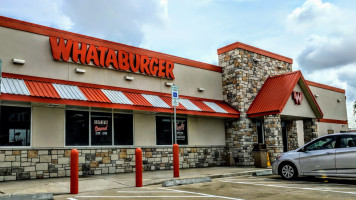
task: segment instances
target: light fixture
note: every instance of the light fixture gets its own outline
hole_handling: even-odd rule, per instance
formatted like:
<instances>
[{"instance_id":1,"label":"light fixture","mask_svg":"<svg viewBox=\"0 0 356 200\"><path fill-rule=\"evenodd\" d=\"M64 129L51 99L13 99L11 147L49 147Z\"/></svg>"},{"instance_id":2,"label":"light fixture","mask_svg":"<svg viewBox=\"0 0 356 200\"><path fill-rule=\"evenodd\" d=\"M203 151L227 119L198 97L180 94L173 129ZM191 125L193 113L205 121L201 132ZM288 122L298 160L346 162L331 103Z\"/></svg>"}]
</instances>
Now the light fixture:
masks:
<instances>
[{"instance_id":1,"label":"light fixture","mask_svg":"<svg viewBox=\"0 0 356 200\"><path fill-rule=\"evenodd\" d=\"M82 74L86 72L86 70L78 68L75 68L75 72L77 73L81 73Z\"/></svg>"},{"instance_id":2,"label":"light fixture","mask_svg":"<svg viewBox=\"0 0 356 200\"><path fill-rule=\"evenodd\" d=\"M340 103L342 101L339 99L337 99L337 102Z\"/></svg>"},{"instance_id":3,"label":"light fixture","mask_svg":"<svg viewBox=\"0 0 356 200\"><path fill-rule=\"evenodd\" d=\"M130 81L134 80L134 77L129 76L125 76L125 80Z\"/></svg>"},{"instance_id":4,"label":"light fixture","mask_svg":"<svg viewBox=\"0 0 356 200\"><path fill-rule=\"evenodd\" d=\"M24 65L25 64L25 60L21 59L17 59L15 58L12 60L14 64Z\"/></svg>"},{"instance_id":5,"label":"light fixture","mask_svg":"<svg viewBox=\"0 0 356 200\"><path fill-rule=\"evenodd\" d=\"M170 87L174 85L173 83L169 82L165 82L165 86Z\"/></svg>"},{"instance_id":6,"label":"light fixture","mask_svg":"<svg viewBox=\"0 0 356 200\"><path fill-rule=\"evenodd\" d=\"M314 97L317 98L320 96L316 94L315 93Z\"/></svg>"},{"instance_id":7,"label":"light fixture","mask_svg":"<svg viewBox=\"0 0 356 200\"><path fill-rule=\"evenodd\" d=\"M198 88L196 89L200 92L204 92L205 90L205 88Z\"/></svg>"}]
</instances>

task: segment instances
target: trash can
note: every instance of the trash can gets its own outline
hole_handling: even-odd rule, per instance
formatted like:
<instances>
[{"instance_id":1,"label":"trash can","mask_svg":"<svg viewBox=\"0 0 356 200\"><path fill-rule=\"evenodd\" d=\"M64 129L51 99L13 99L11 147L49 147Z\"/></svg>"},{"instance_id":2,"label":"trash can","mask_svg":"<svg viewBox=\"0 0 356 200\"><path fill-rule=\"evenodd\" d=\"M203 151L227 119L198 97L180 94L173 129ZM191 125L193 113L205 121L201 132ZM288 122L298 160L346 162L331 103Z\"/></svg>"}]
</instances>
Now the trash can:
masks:
<instances>
[{"instance_id":1,"label":"trash can","mask_svg":"<svg viewBox=\"0 0 356 200\"><path fill-rule=\"evenodd\" d=\"M267 152L266 145L261 143L257 144L254 144L253 152L254 160L254 164L256 168L267 168Z\"/></svg>"}]
</instances>

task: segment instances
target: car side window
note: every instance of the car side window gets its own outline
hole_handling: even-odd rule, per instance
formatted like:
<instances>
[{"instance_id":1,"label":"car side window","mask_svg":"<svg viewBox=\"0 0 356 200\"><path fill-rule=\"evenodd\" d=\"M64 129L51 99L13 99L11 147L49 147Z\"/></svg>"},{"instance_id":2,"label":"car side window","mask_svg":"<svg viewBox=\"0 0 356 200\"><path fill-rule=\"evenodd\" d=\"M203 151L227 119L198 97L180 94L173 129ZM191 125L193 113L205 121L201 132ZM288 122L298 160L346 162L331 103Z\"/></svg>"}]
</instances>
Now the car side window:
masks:
<instances>
[{"instance_id":1,"label":"car side window","mask_svg":"<svg viewBox=\"0 0 356 200\"><path fill-rule=\"evenodd\" d=\"M335 148L336 141L336 137L324 137L317 140L305 147L306 151L320 150L327 149L331 149Z\"/></svg>"},{"instance_id":2,"label":"car side window","mask_svg":"<svg viewBox=\"0 0 356 200\"><path fill-rule=\"evenodd\" d=\"M356 147L356 136L352 135L344 135L346 136L342 136L340 142L340 148L349 148Z\"/></svg>"}]
</instances>

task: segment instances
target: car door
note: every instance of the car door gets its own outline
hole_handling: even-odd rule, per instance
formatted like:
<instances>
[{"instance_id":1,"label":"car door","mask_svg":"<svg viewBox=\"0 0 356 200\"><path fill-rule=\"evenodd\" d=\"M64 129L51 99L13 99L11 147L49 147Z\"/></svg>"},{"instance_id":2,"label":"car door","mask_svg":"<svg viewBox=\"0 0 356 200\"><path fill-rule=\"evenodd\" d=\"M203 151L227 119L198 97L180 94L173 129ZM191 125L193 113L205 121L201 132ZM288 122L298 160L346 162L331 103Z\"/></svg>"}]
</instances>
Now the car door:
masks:
<instances>
[{"instance_id":1,"label":"car door","mask_svg":"<svg viewBox=\"0 0 356 200\"><path fill-rule=\"evenodd\" d=\"M347 175L350 174L356 175L356 135L342 135L340 139L340 143L339 148L336 148L336 166L337 174L343 174Z\"/></svg>"},{"instance_id":2,"label":"car door","mask_svg":"<svg viewBox=\"0 0 356 200\"><path fill-rule=\"evenodd\" d=\"M319 175L336 174L336 161L335 154L336 136L328 136L324 137L318 139L311 143L305 146L299 155L299 160L301 172L304 175Z\"/></svg>"}]
</instances>

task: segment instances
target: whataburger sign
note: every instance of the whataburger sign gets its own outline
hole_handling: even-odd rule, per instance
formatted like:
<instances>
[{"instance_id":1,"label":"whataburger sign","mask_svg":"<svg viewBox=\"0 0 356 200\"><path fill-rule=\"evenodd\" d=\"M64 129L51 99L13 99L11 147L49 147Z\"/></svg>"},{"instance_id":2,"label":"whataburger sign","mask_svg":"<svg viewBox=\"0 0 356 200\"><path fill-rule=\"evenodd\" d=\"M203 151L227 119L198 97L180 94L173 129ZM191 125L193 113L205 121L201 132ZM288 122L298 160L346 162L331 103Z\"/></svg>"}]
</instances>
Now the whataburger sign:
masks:
<instances>
[{"instance_id":1,"label":"whataburger sign","mask_svg":"<svg viewBox=\"0 0 356 200\"><path fill-rule=\"evenodd\" d=\"M52 55L55 60L62 60L68 62L70 57L73 62L77 63L88 64L92 62L94 65L99 66L105 68L112 68L124 71L130 71L135 73L139 71L143 74L164 78L175 79L173 72L174 66L173 62L160 59L153 57L149 57L145 55L135 54L130 52L126 52L122 50L116 50L105 47L82 43L68 39L67 38L66 43L64 38L51 37L49 38L51 47Z\"/></svg>"}]
</instances>

